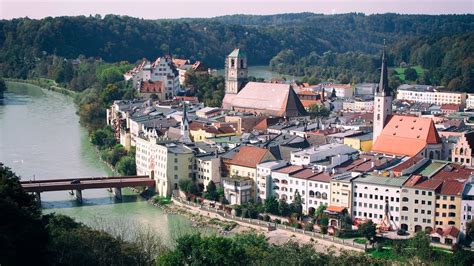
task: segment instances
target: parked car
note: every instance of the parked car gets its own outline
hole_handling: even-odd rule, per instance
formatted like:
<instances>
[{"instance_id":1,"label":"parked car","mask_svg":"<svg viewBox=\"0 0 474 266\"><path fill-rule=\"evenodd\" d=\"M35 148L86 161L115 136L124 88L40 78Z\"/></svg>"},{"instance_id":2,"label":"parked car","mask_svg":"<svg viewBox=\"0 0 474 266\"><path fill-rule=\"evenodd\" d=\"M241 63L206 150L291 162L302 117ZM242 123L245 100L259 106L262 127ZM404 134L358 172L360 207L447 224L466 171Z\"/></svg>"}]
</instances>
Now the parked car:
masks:
<instances>
[{"instance_id":1,"label":"parked car","mask_svg":"<svg viewBox=\"0 0 474 266\"><path fill-rule=\"evenodd\" d=\"M397 230L397 235L402 236L406 235L407 234L406 230L402 229L398 229L400 230Z\"/></svg>"}]
</instances>

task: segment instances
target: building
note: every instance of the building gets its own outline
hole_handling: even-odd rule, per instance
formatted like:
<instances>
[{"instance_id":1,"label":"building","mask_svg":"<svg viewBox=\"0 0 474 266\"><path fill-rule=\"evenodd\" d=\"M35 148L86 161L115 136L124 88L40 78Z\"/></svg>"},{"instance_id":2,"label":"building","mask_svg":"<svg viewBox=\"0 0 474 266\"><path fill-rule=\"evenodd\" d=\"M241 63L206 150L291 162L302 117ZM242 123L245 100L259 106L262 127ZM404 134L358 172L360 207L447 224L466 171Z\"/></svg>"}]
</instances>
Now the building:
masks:
<instances>
[{"instance_id":1,"label":"building","mask_svg":"<svg viewBox=\"0 0 474 266\"><path fill-rule=\"evenodd\" d=\"M388 85L388 72L386 63L385 50L385 43L382 55L382 64L380 76L380 81L378 86L376 89L374 98L373 129L373 143L376 143L377 138L381 135L384 128L388 121L389 116L392 114L392 98L390 89Z\"/></svg>"},{"instance_id":2,"label":"building","mask_svg":"<svg viewBox=\"0 0 474 266\"><path fill-rule=\"evenodd\" d=\"M342 103L342 110L345 112L368 112L372 113L374 109L374 101L372 98L364 99L357 98L355 99L347 100Z\"/></svg>"},{"instance_id":3,"label":"building","mask_svg":"<svg viewBox=\"0 0 474 266\"><path fill-rule=\"evenodd\" d=\"M401 192L403 184L407 181L408 177L393 177L369 175L362 175L353 180L353 196L352 217L361 221L369 219L378 225L381 229L387 231L400 229L400 208Z\"/></svg>"},{"instance_id":4,"label":"building","mask_svg":"<svg viewBox=\"0 0 474 266\"><path fill-rule=\"evenodd\" d=\"M287 162L283 160L277 161L272 161L261 163L257 165L257 202L264 202L268 197L273 196L272 175L272 171L279 169L283 167L287 166Z\"/></svg>"},{"instance_id":5,"label":"building","mask_svg":"<svg viewBox=\"0 0 474 266\"><path fill-rule=\"evenodd\" d=\"M333 144L329 144L318 146L314 146L304 150L299 151L295 151L291 153L291 164L296 165L310 165L310 164L318 161L322 161L335 156L341 159L341 163L346 160L342 159L349 159L351 155L357 153L357 150L347 145L335 143L331 143Z\"/></svg>"},{"instance_id":6,"label":"building","mask_svg":"<svg viewBox=\"0 0 474 266\"><path fill-rule=\"evenodd\" d=\"M439 243L447 245L453 245L458 243L461 235L459 230L456 227L452 226L446 226L443 228L438 228L431 233L430 235L432 242L437 243Z\"/></svg>"},{"instance_id":7,"label":"building","mask_svg":"<svg viewBox=\"0 0 474 266\"><path fill-rule=\"evenodd\" d=\"M330 206L345 208L350 216L352 213L352 182L359 174L344 173L337 175L333 176L330 182Z\"/></svg>"},{"instance_id":8,"label":"building","mask_svg":"<svg viewBox=\"0 0 474 266\"><path fill-rule=\"evenodd\" d=\"M347 137L344 138L344 144L349 146L353 148L364 152L368 152L372 150L372 144L373 138L372 133L368 133L366 134L353 136Z\"/></svg>"},{"instance_id":9,"label":"building","mask_svg":"<svg viewBox=\"0 0 474 266\"><path fill-rule=\"evenodd\" d=\"M222 180L224 191L224 195L231 205L236 205L234 204L240 205L248 202L254 199L253 194L253 181L250 177L234 176L232 177L224 177Z\"/></svg>"},{"instance_id":10,"label":"building","mask_svg":"<svg viewBox=\"0 0 474 266\"><path fill-rule=\"evenodd\" d=\"M197 154L195 158L195 166L196 180L203 185L205 189L211 180L216 184L221 184L221 176L220 174L221 160L216 150L215 152L208 154Z\"/></svg>"},{"instance_id":11,"label":"building","mask_svg":"<svg viewBox=\"0 0 474 266\"><path fill-rule=\"evenodd\" d=\"M247 78L248 73L247 58L245 53L239 49L235 49L227 56L225 64L225 94L237 94L242 88Z\"/></svg>"},{"instance_id":12,"label":"building","mask_svg":"<svg viewBox=\"0 0 474 266\"><path fill-rule=\"evenodd\" d=\"M236 176L249 178L253 181L252 186L252 194L254 201L257 197L256 193L257 187L257 165L264 162L268 161L272 161L276 159L269 150L253 146L241 146L238 151L233 157L229 163L229 175L231 178Z\"/></svg>"},{"instance_id":13,"label":"building","mask_svg":"<svg viewBox=\"0 0 474 266\"><path fill-rule=\"evenodd\" d=\"M220 111L221 111L220 108L212 107L206 107L201 109L197 111L196 112L196 116L200 118L204 118L206 119L219 115Z\"/></svg>"},{"instance_id":14,"label":"building","mask_svg":"<svg viewBox=\"0 0 474 266\"><path fill-rule=\"evenodd\" d=\"M461 108L460 104L443 104L442 106L441 104L440 110L443 114L447 115L455 113L460 111L461 109Z\"/></svg>"},{"instance_id":15,"label":"building","mask_svg":"<svg viewBox=\"0 0 474 266\"><path fill-rule=\"evenodd\" d=\"M473 150L474 146L474 131L471 131L460 136L454 146L451 152L451 157L453 162L461 164L470 167L474 166Z\"/></svg>"},{"instance_id":16,"label":"building","mask_svg":"<svg viewBox=\"0 0 474 266\"><path fill-rule=\"evenodd\" d=\"M166 93L165 87L162 81L154 81L149 80L145 81L141 81L139 87L139 96L142 98L149 98L153 95L156 95L158 101L159 100L166 100L168 99Z\"/></svg>"},{"instance_id":17,"label":"building","mask_svg":"<svg viewBox=\"0 0 474 266\"><path fill-rule=\"evenodd\" d=\"M330 187L331 173L316 170L311 168L304 168L299 171L291 173L288 179L287 190L280 192L280 195L286 195L287 199L289 199L288 203L293 202L295 193L299 193L301 197L303 208L303 212L309 214L314 214L316 210L319 206L328 206L330 199Z\"/></svg>"},{"instance_id":18,"label":"building","mask_svg":"<svg viewBox=\"0 0 474 266\"><path fill-rule=\"evenodd\" d=\"M407 116L393 115L380 134L376 139L371 150L374 152L391 155L413 157L418 155L424 157L434 159L442 159L442 150L443 146L440 138L432 120L428 118L413 117ZM374 135L375 133L375 124L378 123L374 121Z\"/></svg>"},{"instance_id":19,"label":"building","mask_svg":"<svg viewBox=\"0 0 474 266\"><path fill-rule=\"evenodd\" d=\"M401 86L397 90L397 99L402 100L422 103L426 103L439 105L448 104L456 104L462 106L466 105L466 92L460 92L442 91L437 88L432 86L422 85L408 85L406 84Z\"/></svg>"},{"instance_id":20,"label":"building","mask_svg":"<svg viewBox=\"0 0 474 266\"><path fill-rule=\"evenodd\" d=\"M472 174L469 178L468 183L467 181L463 190L461 205L461 233L465 235L466 233L467 228L467 224L473 221L474 219L474 177Z\"/></svg>"},{"instance_id":21,"label":"building","mask_svg":"<svg viewBox=\"0 0 474 266\"><path fill-rule=\"evenodd\" d=\"M357 96L373 96L377 87L377 84L375 83L362 83L360 84L356 84L355 87L354 95Z\"/></svg>"},{"instance_id":22,"label":"building","mask_svg":"<svg viewBox=\"0 0 474 266\"><path fill-rule=\"evenodd\" d=\"M233 124L229 124L225 123L222 124L217 122L210 124L205 123L197 121L190 122L190 135L193 141L198 142L203 142L210 141L210 139L224 137L229 137L236 136L237 130Z\"/></svg>"},{"instance_id":23,"label":"building","mask_svg":"<svg viewBox=\"0 0 474 266\"><path fill-rule=\"evenodd\" d=\"M351 98L354 94L354 87L350 84L342 84L326 83L322 83L316 86L320 88L318 89L324 89L324 91L328 93L330 96L334 96L334 93L337 98Z\"/></svg>"},{"instance_id":24,"label":"building","mask_svg":"<svg viewBox=\"0 0 474 266\"><path fill-rule=\"evenodd\" d=\"M292 88L290 84L263 83L259 82L248 82L242 90L236 94L237 93L226 93L222 103L222 108L225 110L230 110L238 112L249 113L257 115L263 115L283 117L294 117L307 115L307 112L301 102Z\"/></svg>"},{"instance_id":25,"label":"building","mask_svg":"<svg viewBox=\"0 0 474 266\"><path fill-rule=\"evenodd\" d=\"M467 94L466 105L466 109L469 110L470 110L474 109L474 94Z\"/></svg>"},{"instance_id":26,"label":"building","mask_svg":"<svg viewBox=\"0 0 474 266\"><path fill-rule=\"evenodd\" d=\"M194 165L194 154L192 149L181 143L165 141L161 141L152 137L141 135L136 142L136 161L137 175L148 175L156 181L156 191L158 195L168 197L172 195L173 191L178 190L178 184L181 179L192 179L194 175L193 167Z\"/></svg>"},{"instance_id":27,"label":"building","mask_svg":"<svg viewBox=\"0 0 474 266\"><path fill-rule=\"evenodd\" d=\"M435 227L435 211L436 193L443 181L429 179L420 175L412 175L407 181L402 188L401 199L400 225L401 229L412 232L417 232L423 230L430 233Z\"/></svg>"},{"instance_id":28,"label":"building","mask_svg":"<svg viewBox=\"0 0 474 266\"><path fill-rule=\"evenodd\" d=\"M442 227L447 225L451 225L457 228L461 228L461 206L462 194L465 180L452 180L444 180L439 188L439 192L436 196L436 203L435 224L436 228Z\"/></svg>"}]
</instances>

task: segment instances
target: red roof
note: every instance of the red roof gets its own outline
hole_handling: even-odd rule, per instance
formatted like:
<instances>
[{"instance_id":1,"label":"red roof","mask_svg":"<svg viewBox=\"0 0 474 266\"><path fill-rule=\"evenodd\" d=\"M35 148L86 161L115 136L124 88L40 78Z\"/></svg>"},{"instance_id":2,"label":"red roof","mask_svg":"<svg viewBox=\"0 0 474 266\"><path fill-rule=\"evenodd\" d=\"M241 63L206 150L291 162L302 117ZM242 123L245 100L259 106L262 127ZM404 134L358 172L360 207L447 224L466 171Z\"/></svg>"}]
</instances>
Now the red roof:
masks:
<instances>
[{"instance_id":1,"label":"red roof","mask_svg":"<svg viewBox=\"0 0 474 266\"><path fill-rule=\"evenodd\" d=\"M257 164L261 163L268 151L269 150L253 146L242 146L239 151L239 152L235 154L234 158L232 159L231 164L238 165L246 167L256 168Z\"/></svg>"},{"instance_id":2,"label":"red roof","mask_svg":"<svg viewBox=\"0 0 474 266\"><path fill-rule=\"evenodd\" d=\"M317 104L321 104L321 100L308 100L300 99L301 102L305 108L307 108L313 105Z\"/></svg>"},{"instance_id":3,"label":"red roof","mask_svg":"<svg viewBox=\"0 0 474 266\"><path fill-rule=\"evenodd\" d=\"M439 193L441 195L461 196L464 186L464 182L463 182L456 180L445 180L442 185L441 189Z\"/></svg>"},{"instance_id":4,"label":"red roof","mask_svg":"<svg viewBox=\"0 0 474 266\"><path fill-rule=\"evenodd\" d=\"M433 121L429 118L425 118L406 116L394 115L387 124L380 135L376 140L372 148L372 151L386 154L410 156L415 156L419 153L429 144L438 144L442 142L435 127Z\"/></svg>"},{"instance_id":5,"label":"red roof","mask_svg":"<svg viewBox=\"0 0 474 266\"><path fill-rule=\"evenodd\" d=\"M290 174L299 171L303 169L303 166L291 165L284 167L277 170L275 172L287 174Z\"/></svg>"},{"instance_id":6,"label":"red roof","mask_svg":"<svg viewBox=\"0 0 474 266\"><path fill-rule=\"evenodd\" d=\"M143 93L161 93L163 88L163 82L159 81L142 81L140 85L140 92Z\"/></svg>"},{"instance_id":7,"label":"red roof","mask_svg":"<svg viewBox=\"0 0 474 266\"><path fill-rule=\"evenodd\" d=\"M269 126L271 126L277 124L280 120L280 118L276 117L272 117L274 118L265 118L258 123L253 129L258 130L267 130Z\"/></svg>"},{"instance_id":8,"label":"red roof","mask_svg":"<svg viewBox=\"0 0 474 266\"><path fill-rule=\"evenodd\" d=\"M295 178L304 179L308 179L312 181L326 182L329 183L331 179L331 177L328 173L322 172L316 171L318 170L313 170L309 168L306 168L302 170L292 174L290 176Z\"/></svg>"},{"instance_id":9,"label":"red roof","mask_svg":"<svg viewBox=\"0 0 474 266\"><path fill-rule=\"evenodd\" d=\"M464 166L458 164L452 163L450 163L442 168L442 169L432 176L433 179L438 179L442 180L451 179L458 179L467 180L471 174L472 173L474 172L474 169L467 168Z\"/></svg>"},{"instance_id":10,"label":"red roof","mask_svg":"<svg viewBox=\"0 0 474 266\"><path fill-rule=\"evenodd\" d=\"M460 109L460 105L458 104L443 104L440 109L442 110L459 111Z\"/></svg>"},{"instance_id":11,"label":"red roof","mask_svg":"<svg viewBox=\"0 0 474 266\"><path fill-rule=\"evenodd\" d=\"M336 212L340 213L344 211L346 208L344 207L331 205L327 207L326 210L327 211L332 212Z\"/></svg>"},{"instance_id":12,"label":"red roof","mask_svg":"<svg viewBox=\"0 0 474 266\"><path fill-rule=\"evenodd\" d=\"M415 165L421 161L425 159L426 158L419 156L415 156L417 157L412 157L405 161L397 165L391 169L394 173L400 173L404 170Z\"/></svg>"}]
</instances>

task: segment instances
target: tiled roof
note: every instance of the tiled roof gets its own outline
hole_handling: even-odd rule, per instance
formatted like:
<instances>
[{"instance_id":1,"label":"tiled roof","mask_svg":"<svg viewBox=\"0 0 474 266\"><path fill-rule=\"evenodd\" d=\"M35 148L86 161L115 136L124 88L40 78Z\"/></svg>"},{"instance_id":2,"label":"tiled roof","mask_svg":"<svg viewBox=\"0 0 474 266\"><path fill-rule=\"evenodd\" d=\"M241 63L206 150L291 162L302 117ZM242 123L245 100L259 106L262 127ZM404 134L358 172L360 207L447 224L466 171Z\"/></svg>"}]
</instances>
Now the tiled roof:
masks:
<instances>
[{"instance_id":1,"label":"tiled roof","mask_svg":"<svg viewBox=\"0 0 474 266\"><path fill-rule=\"evenodd\" d=\"M391 169L392 171L396 172L400 172L406 169L415 165L419 162L425 159L426 158L419 156L415 156L417 157L412 157L405 161L397 165Z\"/></svg>"},{"instance_id":2,"label":"tiled roof","mask_svg":"<svg viewBox=\"0 0 474 266\"><path fill-rule=\"evenodd\" d=\"M456 180L444 180L440 191L439 194L444 195L449 195L460 196L462 193L464 186L464 182L463 182Z\"/></svg>"},{"instance_id":3,"label":"tiled roof","mask_svg":"<svg viewBox=\"0 0 474 266\"><path fill-rule=\"evenodd\" d=\"M408 179L408 177L403 177L405 176L399 177L390 177L382 176L368 175L366 176L362 176L355 179L354 178L354 182L359 183L371 184L375 185L394 186L402 186Z\"/></svg>"},{"instance_id":4,"label":"tiled roof","mask_svg":"<svg viewBox=\"0 0 474 266\"><path fill-rule=\"evenodd\" d=\"M441 186L443 182L442 180L438 180L428 179L426 177L419 175L412 175L407 181L404 185L406 187L410 187L422 189L432 190L436 190Z\"/></svg>"},{"instance_id":5,"label":"tiled roof","mask_svg":"<svg viewBox=\"0 0 474 266\"><path fill-rule=\"evenodd\" d=\"M248 112L256 112L264 114L283 117L284 116L299 116L306 115L307 113L296 94L289 84L264 83L260 82L248 82L242 90L237 94L226 94L223 100L222 107L228 110L237 109L244 110Z\"/></svg>"},{"instance_id":6,"label":"tiled roof","mask_svg":"<svg viewBox=\"0 0 474 266\"><path fill-rule=\"evenodd\" d=\"M337 212L339 213L344 211L344 209L347 209L345 207L330 205L326 208L326 211L333 212Z\"/></svg>"},{"instance_id":7,"label":"tiled roof","mask_svg":"<svg viewBox=\"0 0 474 266\"><path fill-rule=\"evenodd\" d=\"M231 164L238 165L246 167L256 168L257 164L261 163L264 157L268 151L269 150L253 146L242 146L239 151L233 158L231 162Z\"/></svg>"},{"instance_id":8,"label":"tiled roof","mask_svg":"<svg viewBox=\"0 0 474 266\"><path fill-rule=\"evenodd\" d=\"M269 126L277 124L280 120L280 118L276 117L272 117L274 118L265 118L257 124L254 128L256 130L267 130Z\"/></svg>"},{"instance_id":9,"label":"tiled roof","mask_svg":"<svg viewBox=\"0 0 474 266\"><path fill-rule=\"evenodd\" d=\"M303 166L291 165L288 166L277 170L275 172L287 174L290 174L299 171L303 169Z\"/></svg>"},{"instance_id":10,"label":"tiled roof","mask_svg":"<svg viewBox=\"0 0 474 266\"><path fill-rule=\"evenodd\" d=\"M440 106L442 110L459 111L460 109L460 105L458 104L444 104Z\"/></svg>"},{"instance_id":11,"label":"tiled roof","mask_svg":"<svg viewBox=\"0 0 474 266\"><path fill-rule=\"evenodd\" d=\"M430 118L425 118L395 115L394 115L387 124L380 135L376 140L372 149L375 152L396 155L415 156L425 148L427 144L439 144L441 141L433 122Z\"/></svg>"},{"instance_id":12,"label":"tiled roof","mask_svg":"<svg viewBox=\"0 0 474 266\"><path fill-rule=\"evenodd\" d=\"M301 102L304 107L307 108L313 105L317 104L321 104L321 101L319 100L302 100L300 99Z\"/></svg>"},{"instance_id":13,"label":"tiled roof","mask_svg":"<svg viewBox=\"0 0 474 266\"><path fill-rule=\"evenodd\" d=\"M172 61L175 65L175 66L179 68L180 67L187 64L188 62L188 60L184 59L173 58Z\"/></svg>"},{"instance_id":14,"label":"tiled roof","mask_svg":"<svg viewBox=\"0 0 474 266\"><path fill-rule=\"evenodd\" d=\"M291 177L308 180L306 179L313 181L325 182L329 183L331 179L331 177L328 173L322 172L316 171L318 170L313 170L309 168L306 168L302 170L292 174L290 174L290 178Z\"/></svg>"},{"instance_id":15,"label":"tiled roof","mask_svg":"<svg viewBox=\"0 0 474 266\"><path fill-rule=\"evenodd\" d=\"M443 180L450 179L468 179L472 172L473 173L474 173L474 169L467 168L464 166L453 163L444 166L442 169L432 176L433 179L439 179Z\"/></svg>"}]
</instances>

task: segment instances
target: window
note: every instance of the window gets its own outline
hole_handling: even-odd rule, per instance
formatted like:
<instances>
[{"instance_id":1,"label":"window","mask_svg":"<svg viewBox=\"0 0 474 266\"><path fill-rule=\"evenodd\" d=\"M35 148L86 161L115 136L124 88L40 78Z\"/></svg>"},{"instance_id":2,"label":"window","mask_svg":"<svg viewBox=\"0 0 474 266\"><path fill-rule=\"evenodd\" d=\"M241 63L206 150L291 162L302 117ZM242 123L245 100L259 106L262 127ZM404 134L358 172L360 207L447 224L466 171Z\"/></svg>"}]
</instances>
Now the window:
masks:
<instances>
[{"instance_id":1,"label":"window","mask_svg":"<svg viewBox=\"0 0 474 266\"><path fill-rule=\"evenodd\" d=\"M414 209L414 212L417 213L418 213L418 209Z\"/></svg>"},{"instance_id":2,"label":"window","mask_svg":"<svg viewBox=\"0 0 474 266\"><path fill-rule=\"evenodd\" d=\"M417 190L415 190L415 194L418 195L419 193L419 191Z\"/></svg>"},{"instance_id":3,"label":"window","mask_svg":"<svg viewBox=\"0 0 474 266\"><path fill-rule=\"evenodd\" d=\"M402 202L407 202L410 200L406 197L403 197L402 200Z\"/></svg>"},{"instance_id":4,"label":"window","mask_svg":"<svg viewBox=\"0 0 474 266\"><path fill-rule=\"evenodd\" d=\"M424 191L422 191L422 195L426 195L426 192Z\"/></svg>"},{"instance_id":5,"label":"window","mask_svg":"<svg viewBox=\"0 0 474 266\"><path fill-rule=\"evenodd\" d=\"M428 193L428 196L432 196L432 192L430 190Z\"/></svg>"}]
</instances>

